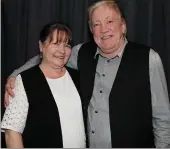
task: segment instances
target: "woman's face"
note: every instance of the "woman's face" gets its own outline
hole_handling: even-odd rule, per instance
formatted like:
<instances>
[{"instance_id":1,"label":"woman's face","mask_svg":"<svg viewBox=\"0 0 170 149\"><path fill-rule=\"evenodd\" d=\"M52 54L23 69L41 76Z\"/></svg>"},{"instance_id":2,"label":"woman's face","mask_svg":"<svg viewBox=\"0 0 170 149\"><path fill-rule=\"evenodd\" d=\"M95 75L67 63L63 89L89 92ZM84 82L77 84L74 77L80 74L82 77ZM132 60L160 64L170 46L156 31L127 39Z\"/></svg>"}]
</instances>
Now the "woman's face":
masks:
<instances>
[{"instance_id":1,"label":"woman's face","mask_svg":"<svg viewBox=\"0 0 170 149\"><path fill-rule=\"evenodd\" d=\"M54 68L60 68L64 67L64 66L68 61L69 58L71 54L71 50L70 46L69 46L67 41L65 42L66 41L57 42L57 40L56 36L58 36L57 33L57 32L56 30L53 34L53 38L51 39L54 39L50 42L48 38L43 45L40 41L40 51L41 51L43 56L42 61L42 62L47 64L53 67Z\"/></svg>"}]
</instances>

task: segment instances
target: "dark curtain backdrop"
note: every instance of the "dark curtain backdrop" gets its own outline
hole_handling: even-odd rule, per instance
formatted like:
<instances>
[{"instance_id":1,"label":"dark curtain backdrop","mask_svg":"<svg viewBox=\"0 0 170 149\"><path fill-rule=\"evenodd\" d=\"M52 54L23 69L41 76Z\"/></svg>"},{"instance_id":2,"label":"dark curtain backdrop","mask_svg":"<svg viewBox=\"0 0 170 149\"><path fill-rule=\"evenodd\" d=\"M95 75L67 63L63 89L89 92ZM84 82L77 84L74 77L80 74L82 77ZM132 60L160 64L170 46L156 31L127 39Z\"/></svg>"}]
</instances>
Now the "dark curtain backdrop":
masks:
<instances>
[{"instance_id":1,"label":"dark curtain backdrop","mask_svg":"<svg viewBox=\"0 0 170 149\"><path fill-rule=\"evenodd\" d=\"M73 45L83 42L89 41L91 39L91 35L89 31L87 20L87 6L95 0L1 0L1 6L2 22L1 20L2 34L1 32L2 40L1 44L2 52L2 74L1 78L2 98L1 102L2 114L4 110L3 104L4 92L4 86L8 75L15 69L19 67L25 63L29 59L39 53L38 44L38 38L39 32L43 25L51 21L55 20L59 20L67 24L71 29L73 33ZM117 0L125 14L127 22L127 30L128 28L127 36L129 40L134 41L138 43L142 43L152 47L156 51L159 53L162 59L166 75L168 86L169 94L170 92L170 25L170 0Z\"/></svg>"}]
</instances>

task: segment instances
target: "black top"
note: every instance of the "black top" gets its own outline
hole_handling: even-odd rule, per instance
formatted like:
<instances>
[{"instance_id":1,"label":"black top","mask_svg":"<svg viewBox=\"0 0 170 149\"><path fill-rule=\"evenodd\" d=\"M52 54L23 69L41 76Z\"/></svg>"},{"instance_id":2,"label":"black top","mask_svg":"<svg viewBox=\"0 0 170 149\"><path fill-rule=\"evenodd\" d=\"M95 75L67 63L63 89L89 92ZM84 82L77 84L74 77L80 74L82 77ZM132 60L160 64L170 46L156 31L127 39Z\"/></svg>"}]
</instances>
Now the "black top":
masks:
<instances>
[{"instance_id":1,"label":"black top","mask_svg":"<svg viewBox=\"0 0 170 149\"><path fill-rule=\"evenodd\" d=\"M149 47L131 42L128 42L125 48L119 68L114 82L110 94L109 99L110 125L111 131L112 147L122 147L120 148L129 147L153 147L154 143L152 121L152 113L151 96L149 74ZM97 48L96 44L93 42L88 42L90 43L83 44L79 51L78 58L78 67L80 74L80 92L82 97L85 120L85 124L87 124L87 112L88 106L92 96L94 85L95 75L97 63L98 59L94 58Z\"/></svg>"},{"instance_id":2,"label":"black top","mask_svg":"<svg viewBox=\"0 0 170 149\"><path fill-rule=\"evenodd\" d=\"M27 117L26 126L23 133L23 137L24 147L31 148L61 148L63 147L63 143L61 129L60 120L59 116L58 109L53 96L44 75L40 69L38 65L34 67L21 73L21 75L28 100L29 104L28 114ZM77 88L78 86L79 78L78 73L77 71L70 68L67 68L68 71L73 80L73 82L76 83Z\"/></svg>"}]
</instances>

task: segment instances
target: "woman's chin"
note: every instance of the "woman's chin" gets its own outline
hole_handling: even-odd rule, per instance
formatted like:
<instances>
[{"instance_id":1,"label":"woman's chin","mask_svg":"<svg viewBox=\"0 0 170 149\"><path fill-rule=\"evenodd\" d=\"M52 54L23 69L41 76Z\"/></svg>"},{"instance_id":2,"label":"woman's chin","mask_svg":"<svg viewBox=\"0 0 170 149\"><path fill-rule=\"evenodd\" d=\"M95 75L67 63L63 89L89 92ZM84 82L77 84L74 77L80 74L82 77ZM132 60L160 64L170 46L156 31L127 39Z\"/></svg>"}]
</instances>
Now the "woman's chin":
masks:
<instances>
[{"instance_id":1,"label":"woman's chin","mask_svg":"<svg viewBox=\"0 0 170 149\"><path fill-rule=\"evenodd\" d=\"M64 63L52 63L50 64L53 68L58 69L63 68L64 67Z\"/></svg>"}]
</instances>

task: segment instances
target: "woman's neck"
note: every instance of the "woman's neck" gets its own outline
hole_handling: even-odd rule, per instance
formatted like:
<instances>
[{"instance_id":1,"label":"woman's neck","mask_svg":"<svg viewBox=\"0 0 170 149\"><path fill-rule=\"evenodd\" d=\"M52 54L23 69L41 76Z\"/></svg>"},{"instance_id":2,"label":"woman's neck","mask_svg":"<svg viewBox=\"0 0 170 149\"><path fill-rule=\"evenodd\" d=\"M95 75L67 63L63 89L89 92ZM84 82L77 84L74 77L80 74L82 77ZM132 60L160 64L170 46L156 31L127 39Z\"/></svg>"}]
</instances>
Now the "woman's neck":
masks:
<instances>
[{"instance_id":1,"label":"woman's neck","mask_svg":"<svg viewBox=\"0 0 170 149\"><path fill-rule=\"evenodd\" d=\"M45 77L53 79L59 78L63 76L64 76L65 72L66 72L66 68L64 67L60 68L56 68L48 64L42 62L39 66L43 73Z\"/></svg>"}]
</instances>

